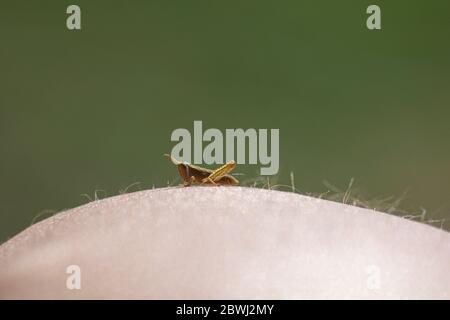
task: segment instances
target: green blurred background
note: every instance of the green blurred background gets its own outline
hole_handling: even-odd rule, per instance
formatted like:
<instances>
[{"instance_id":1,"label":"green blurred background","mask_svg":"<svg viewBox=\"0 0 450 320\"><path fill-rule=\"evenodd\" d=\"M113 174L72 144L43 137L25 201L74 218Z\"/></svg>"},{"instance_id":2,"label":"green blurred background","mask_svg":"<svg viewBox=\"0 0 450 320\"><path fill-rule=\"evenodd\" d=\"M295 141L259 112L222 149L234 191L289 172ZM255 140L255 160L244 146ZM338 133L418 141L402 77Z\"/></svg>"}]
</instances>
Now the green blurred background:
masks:
<instances>
[{"instance_id":1,"label":"green blurred background","mask_svg":"<svg viewBox=\"0 0 450 320\"><path fill-rule=\"evenodd\" d=\"M297 187L304 192L322 192L324 179L344 189L352 176L368 198L396 197L409 190L403 205L414 212L424 206L430 219L450 218L450 4L449 0L417 1L362 1L352 0L330 1L75 1L5 1L0 3L0 119L1 123L0 208L0 243L27 227L36 215L81 205L87 201L81 194L93 196L96 189L105 190L109 197L134 182L143 182L131 190L162 186L177 177L176 171L161 155L171 150L170 134L177 127L192 129L194 120L203 120L204 128L280 128L280 182L289 183L289 172L294 171ZM82 31L69 31L66 27L66 7L77 3L82 9ZM382 9L382 31L371 31L366 28L366 7L377 3ZM257 176L259 166L241 166L238 171L246 174L246 178Z\"/></svg>"}]
</instances>

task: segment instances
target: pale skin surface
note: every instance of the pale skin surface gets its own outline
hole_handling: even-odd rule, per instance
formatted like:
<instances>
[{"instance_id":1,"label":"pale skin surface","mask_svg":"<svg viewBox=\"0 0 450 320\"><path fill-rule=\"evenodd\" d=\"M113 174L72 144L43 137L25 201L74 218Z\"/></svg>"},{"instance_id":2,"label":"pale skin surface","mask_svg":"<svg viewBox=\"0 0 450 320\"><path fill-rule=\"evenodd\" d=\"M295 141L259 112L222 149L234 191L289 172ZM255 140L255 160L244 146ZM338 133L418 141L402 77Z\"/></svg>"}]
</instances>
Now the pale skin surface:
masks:
<instances>
[{"instance_id":1,"label":"pale skin surface","mask_svg":"<svg viewBox=\"0 0 450 320\"><path fill-rule=\"evenodd\" d=\"M369 299L413 299L450 299L450 234L433 227L377 212L285 192L235 187L182 187L143 191L96 201L51 217L27 229L0 247L0 298L59 299L99 298L176 299L300 299L306 298ZM68 290L66 267L77 264L81 269L81 290Z\"/></svg>"}]
</instances>

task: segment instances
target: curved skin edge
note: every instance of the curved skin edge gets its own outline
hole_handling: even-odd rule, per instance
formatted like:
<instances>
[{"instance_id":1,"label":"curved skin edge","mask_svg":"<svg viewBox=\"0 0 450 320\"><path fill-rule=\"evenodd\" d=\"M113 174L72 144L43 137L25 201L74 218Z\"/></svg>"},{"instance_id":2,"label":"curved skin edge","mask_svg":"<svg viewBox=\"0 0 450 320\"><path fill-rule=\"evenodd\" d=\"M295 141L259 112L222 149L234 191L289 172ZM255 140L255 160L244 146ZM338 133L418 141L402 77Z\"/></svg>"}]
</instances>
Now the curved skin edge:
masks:
<instances>
[{"instance_id":1,"label":"curved skin edge","mask_svg":"<svg viewBox=\"0 0 450 320\"><path fill-rule=\"evenodd\" d=\"M32 226L0 246L0 298L63 299L93 298L182 299L298 299L304 298L373 299L383 298L450 299L450 293L450 234L433 227L379 212L287 192L238 187L204 187L155 189L127 194L96 201L58 214ZM82 290L70 290L66 288L67 265L79 265L82 271Z\"/></svg>"}]
</instances>

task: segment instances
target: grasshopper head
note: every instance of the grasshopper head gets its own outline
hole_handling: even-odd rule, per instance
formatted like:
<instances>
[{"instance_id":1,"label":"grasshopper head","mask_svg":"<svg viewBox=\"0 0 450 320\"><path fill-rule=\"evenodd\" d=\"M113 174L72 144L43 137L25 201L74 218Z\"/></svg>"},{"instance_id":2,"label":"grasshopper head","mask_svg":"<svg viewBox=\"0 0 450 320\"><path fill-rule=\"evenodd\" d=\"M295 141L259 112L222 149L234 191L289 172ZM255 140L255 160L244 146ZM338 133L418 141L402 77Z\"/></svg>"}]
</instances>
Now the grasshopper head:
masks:
<instances>
[{"instance_id":1,"label":"grasshopper head","mask_svg":"<svg viewBox=\"0 0 450 320\"><path fill-rule=\"evenodd\" d=\"M177 165L181 164L181 162L177 160L169 154L164 154L164 156L168 158L173 164Z\"/></svg>"}]
</instances>

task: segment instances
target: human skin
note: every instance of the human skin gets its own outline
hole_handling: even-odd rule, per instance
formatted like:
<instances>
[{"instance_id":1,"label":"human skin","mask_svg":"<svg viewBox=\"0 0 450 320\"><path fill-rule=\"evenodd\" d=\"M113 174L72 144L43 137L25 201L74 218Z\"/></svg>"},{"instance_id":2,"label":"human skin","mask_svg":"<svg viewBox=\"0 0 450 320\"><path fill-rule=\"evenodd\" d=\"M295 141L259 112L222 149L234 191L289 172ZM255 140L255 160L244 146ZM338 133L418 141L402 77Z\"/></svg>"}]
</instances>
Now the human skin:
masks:
<instances>
[{"instance_id":1,"label":"human skin","mask_svg":"<svg viewBox=\"0 0 450 320\"><path fill-rule=\"evenodd\" d=\"M63 212L34 225L0 246L0 298L7 299L310 299L450 299L450 234L436 228L379 212L291 193L242 187L175 187L137 192L100 200ZM71 274L65 273L69 265L78 265L81 271L81 289L68 289L66 283Z\"/></svg>"}]
</instances>

